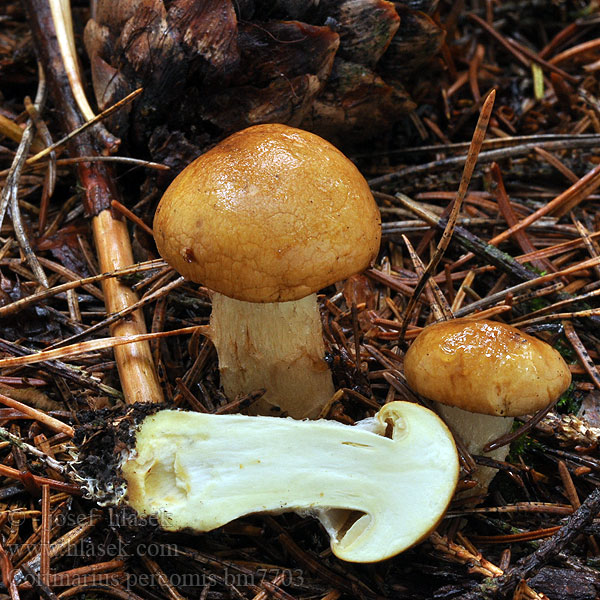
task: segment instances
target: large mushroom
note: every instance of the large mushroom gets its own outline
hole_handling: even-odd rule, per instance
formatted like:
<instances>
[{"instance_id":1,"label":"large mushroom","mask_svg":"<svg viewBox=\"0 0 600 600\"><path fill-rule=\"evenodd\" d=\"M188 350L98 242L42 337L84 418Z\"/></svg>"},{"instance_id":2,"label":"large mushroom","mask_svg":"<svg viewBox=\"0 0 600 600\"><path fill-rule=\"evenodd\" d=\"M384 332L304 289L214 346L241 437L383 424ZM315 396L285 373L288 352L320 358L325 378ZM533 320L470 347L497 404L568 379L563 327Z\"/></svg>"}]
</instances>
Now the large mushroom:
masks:
<instances>
[{"instance_id":1,"label":"large mushroom","mask_svg":"<svg viewBox=\"0 0 600 600\"><path fill-rule=\"evenodd\" d=\"M353 163L328 142L309 132L278 124L258 125L231 135L185 168L167 189L155 213L154 232L159 253L181 274L212 289L211 337L217 349L222 386L229 398L265 387L266 393L253 408L260 414L315 418L334 392L331 375L324 360L324 345L316 295L317 290L364 270L377 254L380 240L380 216L367 183Z\"/></svg>"},{"instance_id":2,"label":"large mushroom","mask_svg":"<svg viewBox=\"0 0 600 600\"><path fill-rule=\"evenodd\" d=\"M511 431L514 417L534 413L546 407L560 396L570 385L571 375L568 367L559 353L547 343L524 333L513 327L502 323L485 320L476 321L457 319L428 326L418 335L405 355L404 372L409 386L422 396L436 402L436 409L452 430L461 438L470 453L480 455L487 444ZM479 485L473 489L472 494L485 492L496 471L488 467L479 467L473 474ZM484 454L496 460L504 460L508 453L508 445Z\"/></svg>"}]
</instances>

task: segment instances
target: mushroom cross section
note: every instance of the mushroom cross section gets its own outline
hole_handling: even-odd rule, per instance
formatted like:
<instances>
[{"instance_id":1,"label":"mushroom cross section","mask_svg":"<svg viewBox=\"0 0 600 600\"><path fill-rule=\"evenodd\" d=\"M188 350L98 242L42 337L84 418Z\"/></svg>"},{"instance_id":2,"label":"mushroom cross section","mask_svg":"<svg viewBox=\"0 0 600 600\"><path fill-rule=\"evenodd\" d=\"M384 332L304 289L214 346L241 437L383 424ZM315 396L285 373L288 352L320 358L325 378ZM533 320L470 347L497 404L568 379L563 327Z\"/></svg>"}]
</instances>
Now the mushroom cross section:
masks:
<instances>
[{"instance_id":1,"label":"mushroom cross section","mask_svg":"<svg viewBox=\"0 0 600 600\"><path fill-rule=\"evenodd\" d=\"M137 433L134 453L122 466L122 474L127 482L127 503L142 516L154 515L165 530L209 531L249 513L296 511L318 517L331 537L331 548L340 559L356 562L372 562L390 557L417 543L431 532L442 517L452 497L458 477L458 458L451 434L439 417L424 407L407 402L392 402L383 407L375 417L350 426L331 421L311 421L238 415L215 415L165 410L146 418Z\"/></svg>"},{"instance_id":2,"label":"mushroom cross section","mask_svg":"<svg viewBox=\"0 0 600 600\"><path fill-rule=\"evenodd\" d=\"M217 349L222 386L230 399L265 387L266 393L252 408L258 414L316 419L335 391L326 362L316 291L364 270L377 255L380 241L380 214L367 183L354 164L327 141L311 133L277 123L253 126L230 136L187 166L167 189L157 209L153 226L159 253L182 275L214 291L210 335Z\"/></svg>"}]
</instances>

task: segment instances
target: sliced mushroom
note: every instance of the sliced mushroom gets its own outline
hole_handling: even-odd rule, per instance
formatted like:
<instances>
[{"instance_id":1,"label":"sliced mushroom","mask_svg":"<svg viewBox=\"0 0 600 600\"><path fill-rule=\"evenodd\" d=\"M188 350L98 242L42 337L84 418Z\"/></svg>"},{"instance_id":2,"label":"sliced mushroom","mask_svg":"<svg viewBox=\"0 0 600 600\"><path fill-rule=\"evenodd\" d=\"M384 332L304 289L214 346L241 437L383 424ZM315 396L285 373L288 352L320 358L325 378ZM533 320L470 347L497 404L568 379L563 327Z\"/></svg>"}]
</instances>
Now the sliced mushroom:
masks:
<instances>
[{"instance_id":1,"label":"sliced mushroom","mask_svg":"<svg viewBox=\"0 0 600 600\"><path fill-rule=\"evenodd\" d=\"M127 503L143 516L155 516L162 527L168 531L191 530L198 532L211 530L249 513L296 511L317 516L331 536L331 548L340 559L356 562L373 562L393 556L423 539L436 527L452 497L458 476L458 459L451 433L434 413L418 405L404 402L393 402L383 407L376 416L352 427L331 421L311 421L238 415L214 415L167 410L158 412L143 421L136 437L135 450L122 466L122 473L127 483Z\"/></svg>"}]
</instances>

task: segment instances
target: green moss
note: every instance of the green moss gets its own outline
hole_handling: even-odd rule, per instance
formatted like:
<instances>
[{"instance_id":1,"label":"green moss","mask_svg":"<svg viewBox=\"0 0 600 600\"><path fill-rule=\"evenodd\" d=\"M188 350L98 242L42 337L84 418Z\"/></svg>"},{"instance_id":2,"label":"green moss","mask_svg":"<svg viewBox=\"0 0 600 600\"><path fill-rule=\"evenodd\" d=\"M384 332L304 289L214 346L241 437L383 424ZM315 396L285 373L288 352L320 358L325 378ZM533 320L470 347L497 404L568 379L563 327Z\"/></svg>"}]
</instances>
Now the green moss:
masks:
<instances>
[{"instance_id":1,"label":"green moss","mask_svg":"<svg viewBox=\"0 0 600 600\"><path fill-rule=\"evenodd\" d=\"M577 414L580 408L582 400L582 396L575 393L575 386L572 382L568 389L563 393L556 406L558 412L562 414Z\"/></svg>"},{"instance_id":2,"label":"green moss","mask_svg":"<svg viewBox=\"0 0 600 600\"><path fill-rule=\"evenodd\" d=\"M510 451L508 457L509 462L513 463L517 461L518 457L525 453L527 444L529 439L528 436L525 435L518 438L510 444Z\"/></svg>"},{"instance_id":3,"label":"green moss","mask_svg":"<svg viewBox=\"0 0 600 600\"><path fill-rule=\"evenodd\" d=\"M543 309L549 305L548 301L542 298L534 298L529 302L528 307L528 312L532 312Z\"/></svg>"},{"instance_id":4,"label":"green moss","mask_svg":"<svg viewBox=\"0 0 600 600\"><path fill-rule=\"evenodd\" d=\"M518 464L518 458L522 456L532 449L537 448L537 449L541 448L541 444L536 440L526 435L522 435L511 443L508 461L513 463ZM521 426L521 423L515 422L513 426L513 431L517 429Z\"/></svg>"},{"instance_id":5,"label":"green moss","mask_svg":"<svg viewBox=\"0 0 600 600\"><path fill-rule=\"evenodd\" d=\"M547 274L547 270L541 270L532 264L528 262L527 262L522 265L524 266L528 269L536 273L541 276L543 276Z\"/></svg>"},{"instance_id":6,"label":"green moss","mask_svg":"<svg viewBox=\"0 0 600 600\"><path fill-rule=\"evenodd\" d=\"M554 346L554 347L561 355L567 363L572 363L576 360L576 356L571 346L562 340L558 340Z\"/></svg>"}]
</instances>

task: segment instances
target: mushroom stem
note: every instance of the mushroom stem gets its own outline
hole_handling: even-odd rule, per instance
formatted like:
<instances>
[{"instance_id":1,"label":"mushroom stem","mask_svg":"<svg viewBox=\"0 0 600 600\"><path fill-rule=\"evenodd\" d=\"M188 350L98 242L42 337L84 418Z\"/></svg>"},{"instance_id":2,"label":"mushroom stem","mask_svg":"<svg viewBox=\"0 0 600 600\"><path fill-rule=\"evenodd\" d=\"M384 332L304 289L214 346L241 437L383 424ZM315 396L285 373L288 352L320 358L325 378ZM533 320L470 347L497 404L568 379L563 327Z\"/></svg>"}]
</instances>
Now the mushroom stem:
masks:
<instances>
[{"instance_id":1,"label":"mushroom stem","mask_svg":"<svg viewBox=\"0 0 600 600\"><path fill-rule=\"evenodd\" d=\"M435 528L450 502L458 477L458 460L451 434L439 418L431 411L413 403L391 401L375 417L350 426L331 421L310 421L238 415L217 415L165 410L144 419L136 436L135 451L121 467L127 486L126 502L142 516L155 515L160 526L169 531L209 531L241 516L253 513L295 511L316 516L330 533L332 550L341 559L356 562L370 562L390 557L420 541Z\"/></svg>"},{"instance_id":2,"label":"mushroom stem","mask_svg":"<svg viewBox=\"0 0 600 600\"><path fill-rule=\"evenodd\" d=\"M483 448L490 442L510 432L515 418L474 413L450 406L435 402L437 412L443 419L454 434L460 437L471 455L482 455L500 461L504 461L509 451L509 444L488 452L483 453ZM493 467L478 466L475 471L471 474L471 478L477 481L478 485L461 494L464 497L485 493L497 472Z\"/></svg>"},{"instance_id":3,"label":"mushroom stem","mask_svg":"<svg viewBox=\"0 0 600 600\"><path fill-rule=\"evenodd\" d=\"M325 351L322 333L322 326L315 293L296 301L273 303L253 303L232 299L222 294L214 293L211 320L211 337L217 349L222 386L230 399L263 388L267 391L251 408L252 413L276 416L290 416L297 419L318 417L323 407L327 404L334 392L332 377L324 358Z\"/></svg>"}]
</instances>

